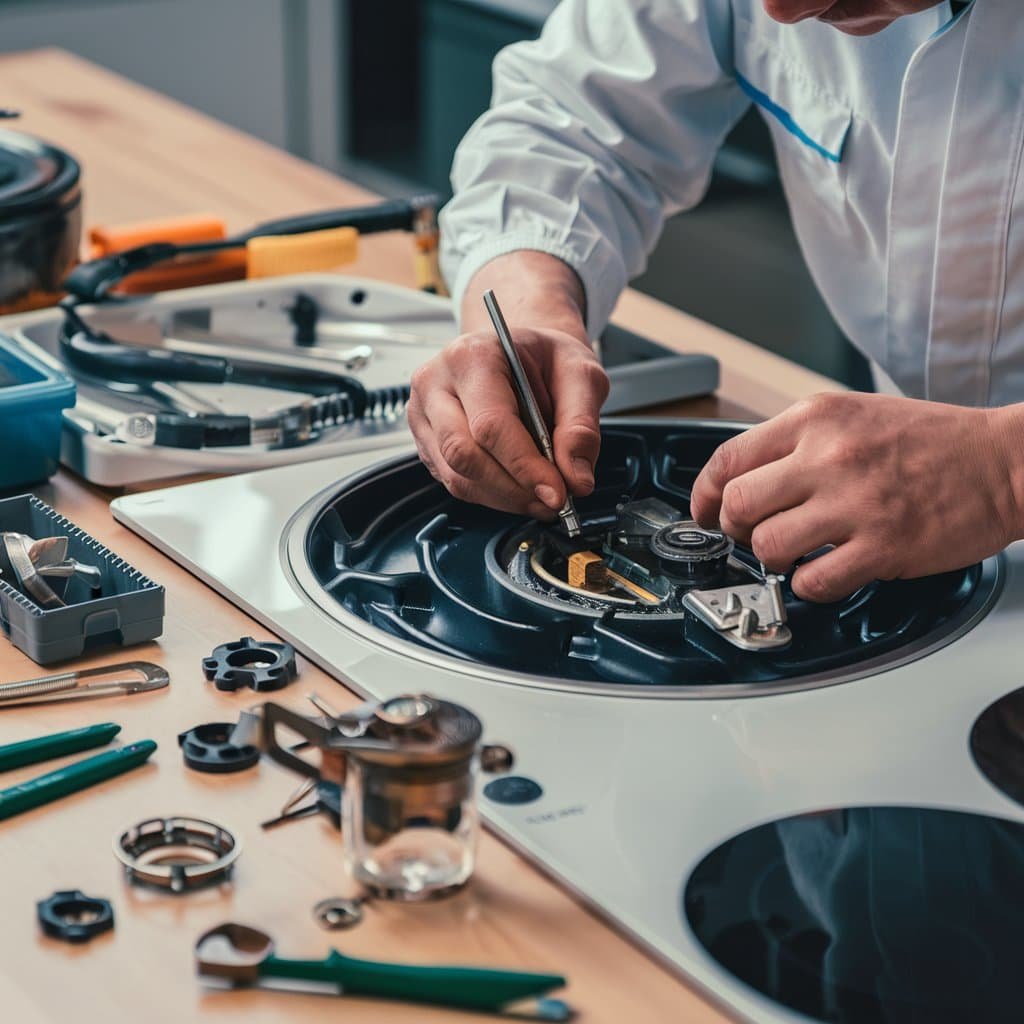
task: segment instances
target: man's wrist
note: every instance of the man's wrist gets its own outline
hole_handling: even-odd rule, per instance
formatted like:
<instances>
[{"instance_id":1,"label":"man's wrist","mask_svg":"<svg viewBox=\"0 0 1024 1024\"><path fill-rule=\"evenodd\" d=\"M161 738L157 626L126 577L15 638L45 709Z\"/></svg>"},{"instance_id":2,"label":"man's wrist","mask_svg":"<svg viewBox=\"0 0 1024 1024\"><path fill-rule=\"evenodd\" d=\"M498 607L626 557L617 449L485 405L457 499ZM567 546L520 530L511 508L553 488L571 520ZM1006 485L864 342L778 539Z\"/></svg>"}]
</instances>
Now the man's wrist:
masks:
<instances>
[{"instance_id":1,"label":"man's wrist","mask_svg":"<svg viewBox=\"0 0 1024 1024\"><path fill-rule=\"evenodd\" d=\"M500 256L488 262L472 277L463 297L461 322L463 331L490 330L490 321L482 302L481 294L488 289L494 290L509 326L560 330L587 344L585 297L583 286L574 270L558 258L539 251L521 250Z\"/></svg>"},{"instance_id":2,"label":"man's wrist","mask_svg":"<svg viewBox=\"0 0 1024 1024\"><path fill-rule=\"evenodd\" d=\"M992 424L994 443L1000 458L1008 507L1004 515L1007 522L1009 534L1007 543L1024 538L1024 403L987 410Z\"/></svg>"}]
</instances>

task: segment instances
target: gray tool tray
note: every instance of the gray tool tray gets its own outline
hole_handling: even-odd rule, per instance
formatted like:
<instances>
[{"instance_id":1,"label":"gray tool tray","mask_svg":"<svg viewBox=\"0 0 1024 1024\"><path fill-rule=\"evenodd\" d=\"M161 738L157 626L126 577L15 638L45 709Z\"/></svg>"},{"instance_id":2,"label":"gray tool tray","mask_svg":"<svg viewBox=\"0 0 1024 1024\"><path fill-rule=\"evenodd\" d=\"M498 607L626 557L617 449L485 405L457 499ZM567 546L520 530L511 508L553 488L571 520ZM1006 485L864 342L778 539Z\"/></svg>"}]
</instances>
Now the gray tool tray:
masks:
<instances>
[{"instance_id":1,"label":"gray tool tray","mask_svg":"<svg viewBox=\"0 0 1024 1024\"><path fill-rule=\"evenodd\" d=\"M449 300L394 285L333 274L302 274L284 277L186 289L99 307L79 307L88 322L119 337L153 344L159 335L172 336L198 329L217 336L221 343L244 346L247 339L290 353L310 353L293 343L294 327L286 311L300 293L312 297L320 308L316 348L324 355L362 343L374 349L366 368L352 373L369 388L407 384L418 366L436 354L457 332ZM409 443L409 431L404 416L352 423L325 431L317 441L298 447L275 450L258 446L193 450L164 447L138 447L121 442L89 412L89 399L118 403L126 415L145 407L146 398L126 389L119 396L78 379L78 407L64 411L61 461L86 479L105 486L124 486L191 475L241 472ZM707 355L681 355L613 325L602 338L599 347L613 387L603 412L610 413L712 392L718 386L718 361ZM252 414L282 409L296 402L296 393L223 385L193 385L186 389L193 397L224 412ZM33 354L59 369L61 312L51 309L0 318L0 326Z\"/></svg>"},{"instance_id":2,"label":"gray tool tray","mask_svg":"<svg viewBox=\"0 0 1024 1024\"><path fill-rule=\"evenodd\" d=\"M76 657L86 650L109 645L130 645L154 639L162 633L165 591L46 504L29 494L0 500L0 531L14 531L39 539L60 534L69 537L68 554L80 562L98 565L102 574L101 596L94 597L85 582L72 578L63 597L68 607L45 610L5 579L0 578L0 625L12 643L41 666Z\"/></svg>"}]
</instances>

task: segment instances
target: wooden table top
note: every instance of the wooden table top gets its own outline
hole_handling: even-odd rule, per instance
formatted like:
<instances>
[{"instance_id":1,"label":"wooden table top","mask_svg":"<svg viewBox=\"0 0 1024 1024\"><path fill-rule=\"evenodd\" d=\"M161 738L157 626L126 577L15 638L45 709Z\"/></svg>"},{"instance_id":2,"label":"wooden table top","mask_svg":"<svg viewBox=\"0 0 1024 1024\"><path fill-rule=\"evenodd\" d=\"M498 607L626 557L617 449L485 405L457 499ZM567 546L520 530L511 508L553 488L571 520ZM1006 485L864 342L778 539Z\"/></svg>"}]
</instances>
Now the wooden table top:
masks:
<instances>
[{"instance_id":1,"label":"wooden table top","mask_svg":"<svg viewBox=\"0 0 1024 1024\"><path fill-rule=\"evenodd\" d=\"M357 957L408 962L460 963L562 972L571 980L564 994L586 1021L711 1023L729 1019L711 1001L662 967L494 837L482 836L477 874L469 887L454 898L421 907L375 903L354 931L329 935L313 923L311 908L321 898L354 892L342 875L339 838L323 820L302 821L265 834L258 823L277 812L296 780L273 764L226 777L200 775L183 767L176 735L204 721L233 721L251 699L217 692L201 678L200 659L221 642L268 632L111 518L108 494L62 470L38 495L167 589L165 633L155 644L83 658L74 668L138 659L163 663L172 674L171 688L152 694L0 713L0 744L102 721L118 721L125 743L152 736L160 747L147 767L0 825L0 907L0 1003L5 1021L232 1021L321 1021L349 1015L361 1022L429 1023L456 1019L449 1011L367 1000L349 1000L342 1006L320 995L206 991L194 976L190 949L200 932L227 919L251 923L275 935L282 956L319 957L333 944ZM68 148L82 163L87 223L111 223L197 212L215 212L235 230L268 217L367 201L368 192L183 106L60 51L46 50L0 57L0 99L24 113L18 127ZM798 397L837 385L635 292L625 294L615 316L623 325L684 350L712 352L723 362L719 396L670 406L673 414L754 418L774 414ZM220 821L240 835L244 848L232 885L178 897L131 888L110 852L114 833L149 816L187 813ZM75 888L113 900L117 930L80 948L42 937L35 920L35 902L58 890ZM350 273L412 284L409 239L386 234L366 240ZM357 699L314 666L302 662L300 681L280 697L298 708L315 690L343 708ZM45 673L10 644L0 643L0 679L9 682ZM63 762L9 772L1 784L15 784ZM466 1023L491 1017L457 1014Z\"/></svg>"}]
</instances>

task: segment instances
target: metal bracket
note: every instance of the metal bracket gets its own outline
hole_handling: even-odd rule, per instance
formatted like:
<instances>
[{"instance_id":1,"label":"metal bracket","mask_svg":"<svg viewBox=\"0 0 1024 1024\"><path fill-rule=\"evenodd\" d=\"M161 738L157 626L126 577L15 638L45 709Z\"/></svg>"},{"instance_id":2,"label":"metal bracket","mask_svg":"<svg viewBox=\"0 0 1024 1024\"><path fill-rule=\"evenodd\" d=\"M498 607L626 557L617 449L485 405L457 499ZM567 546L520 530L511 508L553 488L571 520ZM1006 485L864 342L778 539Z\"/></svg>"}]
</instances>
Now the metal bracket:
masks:
<instances>
[{"instance_id":1,"label":"metal bracket","mask_svg":"<svg viewBox=\"0 0 1024 1024\"><path fill-rule=\"evenodd\" d=\"M787 616L781 590L782 577L768 574L762 584L753 583L708 590L691 590L684 597L682 603L685 608L735 646L743 650L758 651L776 649L791 643L792 633L786 624Z\"/></svg>"}]
</instances>

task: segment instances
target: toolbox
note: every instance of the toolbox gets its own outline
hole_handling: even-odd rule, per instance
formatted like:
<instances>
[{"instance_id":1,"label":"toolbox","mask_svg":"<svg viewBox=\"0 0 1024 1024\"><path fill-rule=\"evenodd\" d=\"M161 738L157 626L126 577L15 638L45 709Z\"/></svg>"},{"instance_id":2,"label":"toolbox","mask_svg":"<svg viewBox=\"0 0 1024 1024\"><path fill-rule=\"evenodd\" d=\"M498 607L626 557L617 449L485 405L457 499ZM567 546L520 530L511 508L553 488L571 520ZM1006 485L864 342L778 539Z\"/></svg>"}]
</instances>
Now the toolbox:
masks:
<instances>
[{"instance_id":1,"label":"toolbox","mask_svg":"<svg viewBox=\"0 0 1024 1024\"><path fill-rule=\"evenodd\" d=\"M66 607L45 609L0 576L0 625L12 643L41 666L80 656L85 650L108 645L126 646L154 639L162 633L165 590L36 497L27 494L0 500L0 531L24 534L37 539L56 535L68 537L68 553L80 562L90 563L100 569L101 581L98 597L81 581L71 580L65 595Z\"/></svg>"},{"instance_id":2,"label":"toolbox","mask_svg":"<svg viewBox=\"0 0 1024 1024\"><path fill-rule=\"evenodd\" d=\"M12 339L0 333L0 452L0 490L9 490L44 481L53 475L57 468L61 446L62 410L75 406L75 383L61 371L28 353Z\"/></svg>"}]
</instances>

